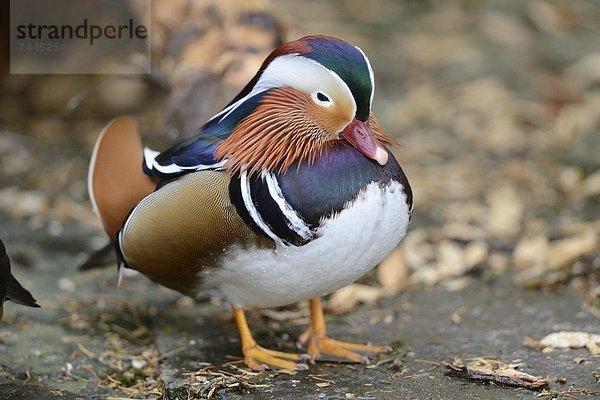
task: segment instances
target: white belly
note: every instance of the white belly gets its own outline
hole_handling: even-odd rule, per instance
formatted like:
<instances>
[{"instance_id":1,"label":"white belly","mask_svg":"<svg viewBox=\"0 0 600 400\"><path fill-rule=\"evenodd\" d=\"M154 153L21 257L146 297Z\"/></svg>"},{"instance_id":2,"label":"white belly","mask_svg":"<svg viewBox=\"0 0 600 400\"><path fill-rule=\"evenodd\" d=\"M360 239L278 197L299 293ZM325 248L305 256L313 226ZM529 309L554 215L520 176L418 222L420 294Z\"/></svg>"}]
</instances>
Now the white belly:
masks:
<instances>
[{"instance_id":1,"label":"white belly","mask_svg":"<svg viewBox=\"0 0 600 400\"><path fill-rule=\"evenodd\" d=\"M365 274L383 260L405 235L409 219L409 212L401 183L392 182L383 191L377 183L370 183L350 208L323 222L318 232L318 238L303 246L279 246L275 249L238 249L226 258L218 271L212 271L202 278L208 285L218 287L233 304L240 306L263 307L274 307L328 294L354 281Z\"/></svg>"}]
</instances>

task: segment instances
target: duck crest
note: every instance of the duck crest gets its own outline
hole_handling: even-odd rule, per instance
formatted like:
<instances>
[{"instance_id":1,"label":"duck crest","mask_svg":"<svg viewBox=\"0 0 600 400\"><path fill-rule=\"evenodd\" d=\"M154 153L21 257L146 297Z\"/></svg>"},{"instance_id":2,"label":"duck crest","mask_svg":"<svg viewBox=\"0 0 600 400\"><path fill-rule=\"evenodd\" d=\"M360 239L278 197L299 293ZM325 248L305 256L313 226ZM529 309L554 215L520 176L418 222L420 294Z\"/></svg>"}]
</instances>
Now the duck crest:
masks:
<instances>
[{"instance_id":1,"label":"duck crest","mask_svg":"<svg viewBox=\"0 0 600 400\"><path fill-rule=\"evenodd\" d=\"M242 90L225 108L226 109L238 102L251 93L258 83L264 72L272 61L278 57L288 55L297 55L312 59L338 75L347 83L354 97L357 101L357 117L363 121L367 119L369 115L374 92L374 74L368 59L361 49L332 36L320 35L310 35L284 44L272 52L265 60L254 77Z\"/></svg>"}]
</instances>

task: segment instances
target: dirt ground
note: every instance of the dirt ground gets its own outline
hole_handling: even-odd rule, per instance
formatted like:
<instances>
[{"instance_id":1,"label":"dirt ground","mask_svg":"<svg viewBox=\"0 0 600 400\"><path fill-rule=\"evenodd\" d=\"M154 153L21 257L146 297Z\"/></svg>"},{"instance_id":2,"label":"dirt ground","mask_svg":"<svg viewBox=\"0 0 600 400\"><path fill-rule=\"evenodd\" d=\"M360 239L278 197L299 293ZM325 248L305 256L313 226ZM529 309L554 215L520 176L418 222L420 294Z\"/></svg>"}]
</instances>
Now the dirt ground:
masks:
<instances>
[{"instance_id":1,"label":"dirt ground","mask_svg":"<svg viewBox=\"0 0 600 400\"><path fill-rule=\"evenodd\" d=\"M168 92L146 80L104 76L6 75L0 84L0 233L13 263L13 273L38 299L43 309L27 309L7 302L0 330L0 399L187 398L438 399L593 398L600 397L600 344L593 338L581 346L562 335L573 348L559 349L556 342L542 350L540 340L555 331L600 334L600 5L593 1L376 1L367 3L351 0L331 2L283 0L275 5L289 38L311 33L332 34L359 45L370 58L377 79L374 109L388 133L402 144L394 150L412 185L416 204L411 230L401 245L378 269L357 283L330 296L328 303L331 336L349 340L369 340L394 347L392 354L376 357L369 366L322 363L300 374L250 373L239 364L239 339L226 305L215 298L197 305L136 275L127 275L122 290L115 289L115 268L79 273L77 267L89 252L101 246L106 239L87 199L85 176L94 140L105 122L125 113L139 118L145 138L157 149L166 146L164 105ZM289 308L250 313L251 325L262 345L290 350L308 321L305 303ZM481 359L495 359L548 382L534 390L454 376L448 365L469 366Z\"/></svg>"}]
</instances>

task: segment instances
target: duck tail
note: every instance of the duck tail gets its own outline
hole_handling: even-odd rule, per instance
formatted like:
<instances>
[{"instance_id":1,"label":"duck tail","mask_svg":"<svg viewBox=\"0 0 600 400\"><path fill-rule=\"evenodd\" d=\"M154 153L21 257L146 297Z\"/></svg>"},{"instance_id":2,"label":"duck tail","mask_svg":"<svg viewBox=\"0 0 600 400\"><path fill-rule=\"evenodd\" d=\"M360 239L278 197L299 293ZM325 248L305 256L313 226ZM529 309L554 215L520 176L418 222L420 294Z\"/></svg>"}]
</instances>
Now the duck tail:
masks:
<instances>
[{"instance_id":1,"label":"duck tail","mask_svg":"<svg viewBox=\"0 0 600 400\"><path fill-rule=\"evenodd\" d=\"M110 238L114 241L119 230L123 225L132 208L145 197L156 189L157 183L152 177L145 175L142 168L143 160L143 149L135 120L130 117L120 117L110 122L102 131L96 143L90 163L88 178L88 193L95 211L99 216Z\"/></svg>"}]
</instances>

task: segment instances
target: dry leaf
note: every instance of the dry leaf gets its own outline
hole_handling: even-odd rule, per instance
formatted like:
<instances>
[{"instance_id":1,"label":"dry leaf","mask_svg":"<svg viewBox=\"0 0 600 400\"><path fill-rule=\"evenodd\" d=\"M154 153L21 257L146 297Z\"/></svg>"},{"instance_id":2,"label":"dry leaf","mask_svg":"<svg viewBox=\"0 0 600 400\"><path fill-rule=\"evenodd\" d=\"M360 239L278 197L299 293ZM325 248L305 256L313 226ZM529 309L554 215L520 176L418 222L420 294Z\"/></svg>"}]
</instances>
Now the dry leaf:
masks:
<instances>
[{"instance_id":1,"label":"dry leaf","mask_svg":"<svg viewBox=\"0 0 600 400\"><path fill-rule=\"evenodd\" d=\"M544 346L544 351L550 351L555 348L582 348L584 347L588 349L592 355L600 355L600 335L585 332L567 331L560 331L549 334L539 342Z\"/></svg>"},{"instance_id":2,"label":"dry leaf","mask_svg":"<svg viewBox=\"0 0 600 400\"><path fill-rule=\"evenodd\" d=\"M540 341L530 337L526 336L524 339L522 344L527 347L534 348L539 350L543 350L547 346L543 344Z\"/></svg>"},{"instance_id":3,"label":"dry leaf","mask_svg":"<svg viewBox=\"0 0 600 400\"><path fill-rule=\"evenodd\" d=\"M576 85L579 88L584 88L597 82L600 81L600 53L594 52L584 56L565 70L565 74L572 84Z\"/></svg>"},{"instance_id":4,"label":"dry leaf","mask_svg":"<svg viewBox=\"0 0 600 400\"><path fill-rule=\"evenodd\" d=\"M488 256L488 245L483 241L477 241L467 244L464 248L455 242L450 240L443 239L436 245L436 261L422 266L416 270L410 278L412 282L419 283L424 283L428 285L434 285L449 278L460 277L477 265L483 262ZM449 283L449 287L454 287L454 290L459 290L467 286L471 281L467 279L462 279L455 282Z\"/></svg>"},{"instance_id":5,"label":"dry leaf","mask_svg":"<svg viewBox=\"0 0 600 400\"><path fill-rule=\"evenodd\" d=\"M375 287L361 284L352 284L336 291L331 297L328 305L328 309L337 314L341 314L349 311L355 307L360 302L368 304L372 304L382 297L384 293L383 289L379 287Z\"/></svg>"},{"instance_id":6,"label":"dry leaf","mask_svg":"<svg viewBox=\"0 0 600 400\"><path fill-rule=\"evenodd\" d=\"M513 186L507 185L496 187L488 194L488 200L490 207L490 213L487 228L492 235L500 237L513 237L518 234L521 228L521 222L524 210L524 205L519 195Z\"/></svg>"},{"instance_id":7,"label":"dry leaf","mask_svg":"<svg viewBox=\"0 0 600 400\"><path fill-rule=\"evenodd\" d=\"M462 317L466 311L466 306L462 306L458 308L452 313L450 318L452 323L457 325L462 323Z\"/></svg>"},{"instance_id":8,"label":"dry leaf","mask_svg":"<svg viewBox=\"0 0 600 400\"><path fill-rule=\"evenodd\" d=\"M589 197L596 196L600 195L600 171L597 171L585 178L581 185L581 189L578 194L583 197Z\"/></svg>"},{"instance_id":9,"label":"dry leaf","mask_svg":"<svg viewBox=\"0 0 600 400\"><path fill-rule=\"evenodd\" d=\"M396 294L402 286L402 285L406 283L408 279L409 271L404 261L400 248L396 248L380 263L377 269L377 278L384 290L386 295L390 296Z\"/></svg>"},{"instance_id":10,"label":"dry leaf","mask_svg":"<svg viewBox=\"0 0 600 400\"><path fill-rule=\"evenodd\" d=\"M453 292L460 291L465 289L471 285L473 281L473 278L466 276L462 276L457 278L446 280L442 283L443 287L446 291Z\"/></svg>"},{"instance_id":11,"label":"dry leaf","mask_svg":"<svg viewBox=\"0 0 600 400\"><path fill-rule=\"evenodd\" d=\"M443 234L448 238L462 240L467 241L486 240L487 235L483 229L479 227L459 222L452 222L444 225L442 229Z\"/></svg>"},{"instance_id":12,"label":"dry leaf","mask_svg":"<svg viewBox=\"0 0 600 400\"><path fill-rule=\"evenodd\" d=\"M580 257L584 255L598 250L598 233L592 230L588 230L578 235L558 240L550 243L550 247L548 253L548 261L550 269L559 269L568 266Z\"/></svg>"},{"instance_id":13,"label":"dry leaf","mask_svg":"<svg viewBox=\"0 0 600 400\"><path fill-rule=\"evenodd\" d=\"M405 262L410 269L417 270L429 262L434 259L435 248L427 241L428 237L428 231L422 228L418 228L409 231L401 243L400 248L404 257Z\"/></svg>"},{"instance_id":14,"label":"dry leaf","mask_svg":"<svg viewBox=\"0 0 600 400\"><path fill-rule=\"evenodd\" d=\"M459 377L477 381L484 381L497 383L510 386L522 387L530 389L537 389L550 385L550 379L538 377L519 371L510 366L499 361L482 358L478 358L467 365L453 364L447 365L448 370L447 375Z\"/></svg>"},{"instance_id":15,"label":"dry leaf","mask_svg":"<svg viewBox=\"0 0 600 400\"><path fill-rule=\"evenodd\" d=\"M530 30L524 25L521 19L507 13L489 10L481 14L481 29L484 34L494 41L510 46L526 46L531 40Z\"/></svg>"},{"instance_id":16,"label":"dry leaf","mask_svg":"<svg viewBox=\"0 0 600 400\"><path fill-rule=\"evenodd\" d=\"M309 317L309 312L307 307L304 307L298 310L284 310L262 309L260 310L261 314L266 317L272 320L277 321L289 321L294 320L305 319Z\"/></svg>"},{"instance_id":17,"label":"dry leaf","mask_svg":"<svg viewBox=\"0 0 600 400\"><path fill-rule=\"evenodd\" d=\"M49 208L49 202L45 194L40 191L26 191L13 187L8 187L8 188L0 190L0 209L6 210L9 215L14 218L17 218L43 214L47 212Z\"/></svg>"},{"instance_id":18,"label":"dry leaf","mask_svg":"<svg viewBox=\"0 0 600 400\"><path fill-rule=\"evenodd\" d=\"M466 266L464 260L463 250L457 243L447 240L442 240L438 246L438 262L441 272L445 276L458 276L463 274L466 270Z\"/></svg>"},{"instance_id":19,"label":"dry leaf","mask_svg":"<svg viewBox=\"0 0 600 400\"><path fill-rule=\"evenodd\" d=\"M548 251L548 238L543 234L538 234L540 235L525 237L520 240L513 253L513 261L515 266L519 269L524 269L534 267L539 267L543 266L546 260L546 256Z\"/></svg>"},{"instance_id":20,"label":"dry leaf","mask_svg":"<svg viewBox=\"0 0 600 400\"><path fill-rule=\"evenodd\" d=\"M470 269L480 264L485 260L488 255L489 250L489 246L483 240L479 240L470 243L465 246L464 251L464 263L466 268Z\"/></svg>"}]
</instances>

